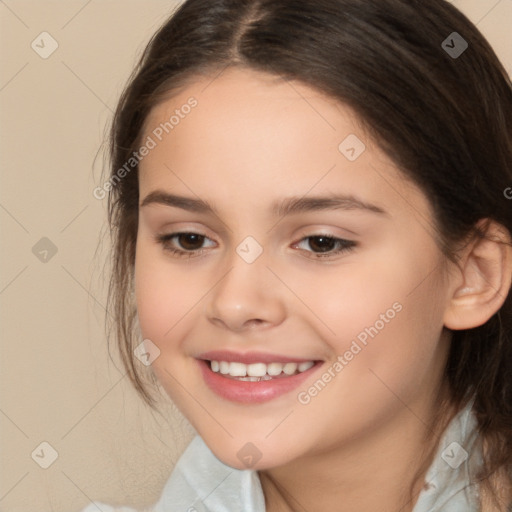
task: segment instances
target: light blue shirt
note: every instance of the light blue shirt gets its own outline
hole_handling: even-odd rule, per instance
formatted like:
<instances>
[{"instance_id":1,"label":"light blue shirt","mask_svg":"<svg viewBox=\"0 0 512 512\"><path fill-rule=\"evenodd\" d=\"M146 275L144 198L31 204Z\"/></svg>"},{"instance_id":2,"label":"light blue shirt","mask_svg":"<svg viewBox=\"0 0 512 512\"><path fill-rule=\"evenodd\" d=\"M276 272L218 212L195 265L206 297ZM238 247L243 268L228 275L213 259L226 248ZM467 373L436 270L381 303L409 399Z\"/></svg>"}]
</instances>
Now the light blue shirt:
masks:
<instances>
[{"instance_id":1,"label":"light blue shirt","mask_svg":"<svg viewBox=\"0 0 512 512\"><path fill-rule=\"evenodd\" d=\"M255 470L236 470L224 464L216 458L200 437L196 435L180 458L164 488L159 501L144 512L265 512L265 501L258 474ZM421 492L412 512L479 512L479 500L478 487L470 484L482 462L482 454L476 419L472 410L473 400L454 417L446 429L438 446L438 451L425 477L425 487ZM82 512L137 512L132 508L115 508L95 501L85 508Z\"/></svg>"}]
</instances>

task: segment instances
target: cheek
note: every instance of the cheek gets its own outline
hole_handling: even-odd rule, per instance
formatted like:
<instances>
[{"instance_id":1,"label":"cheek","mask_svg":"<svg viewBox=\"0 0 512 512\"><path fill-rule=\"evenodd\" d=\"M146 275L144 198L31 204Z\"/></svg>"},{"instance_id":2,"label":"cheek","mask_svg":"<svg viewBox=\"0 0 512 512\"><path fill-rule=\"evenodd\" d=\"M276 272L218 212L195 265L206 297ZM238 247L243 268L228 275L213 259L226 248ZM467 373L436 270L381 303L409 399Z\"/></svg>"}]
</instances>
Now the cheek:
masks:
<instances>
[{"instance_id":1,"label":"cheek","mask_svg":"<svg viewBox=\"0 0 512 512\"><path fill-rule=\"evenodd\" d=\"M357 267L343 269L338 275L326 273L324 278L316 276L316 301L312 307L330 329L331 333L326 339L336 356L344 356L342 372L349 375L370 392L365 395L371 398L379 387L385 391L385 384L397 392L412 393L419 384L428 380L428 372L434 368L442 354L438 347L443 325L443 289L439 282L440 273L437 269L438 257L435 247L426 248L418 253L412 252L410 248L394 245L389 249L384 249L378 254L372 253L372 261L359 260Z\"/></svg>"},{"instance_id":2,"label":"cheek","mask_svg":"<svg viewBox=\"0 0 512 512\"><path fill-rule=\"evenodd\" d=\"M191 280L186 272L177 272L165 261L166 257L159 248L143 242L138 242L137 247L135 265L135 293L138 317L142 336L151 339L162 351L172 346L172 339L176 339L176 335L187 314L201 296L199 280Z\"/></svg>"},{"instance_id":3,"label":"cheek","mask_svg":"<svg viewBox=\"0 0 512 512\"><path fill-rule=\"evenodd\" d=\"M135 266L135 293L138 321L142 338L151 340L160 350L160 355L153 362L151 366L156 377L176 406L183 411L188 412L186 396L182 391L184 386L189 390L193 384L187 380L189 375L195 374L190 358L183 357L183 341L192 327L191 322L194 315L194 306L199 307L198 303L204 292L200 279L191 279L187 272L179 272L165 261L166 256L159 247L153 247L148 243L138 241L137 246Z\"/></svg>"},{"instance_id":4,"label":"cheek","mask_svg":"<svg viewBox=\"0 0 512 512\"><path fill-rule=\"evenodd\" d=\"M418 283L423 263L406 254L400 259L394 251L385 247L378 250L367 250L347 259L336 267L319 267L313 271L307 267L303 270L292 269L287 279L294 284L294 291L321 322L320 326L329 344L335 349L337 354L342 353L350 347L350 341L358 337L363 341L368 335L367 331L376 325L379 333L386 331L391 323L398 323L404 315L399 312L409 300L408 295Z\"/></svg>"}]
</instances>

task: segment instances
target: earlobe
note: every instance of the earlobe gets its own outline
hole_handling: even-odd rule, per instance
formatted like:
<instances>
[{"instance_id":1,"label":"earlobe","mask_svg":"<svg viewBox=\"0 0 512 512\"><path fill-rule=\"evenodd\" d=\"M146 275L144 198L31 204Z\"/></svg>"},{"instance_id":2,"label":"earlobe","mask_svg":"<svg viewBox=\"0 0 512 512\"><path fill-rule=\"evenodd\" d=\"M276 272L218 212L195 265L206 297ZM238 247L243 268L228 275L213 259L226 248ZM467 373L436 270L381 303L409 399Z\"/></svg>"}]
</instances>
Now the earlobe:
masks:
<instances>
[{"instance_id":1,"label":"earlobe","mask_svg":"<svg viewBox=\"0 0 512 512\"><path fill-rule=\"evenodd\" d=\"M464 248L460 263L462 272L453 281L453 289L445 312L444 323L445 327L455 330L470 329L485 324L501 307L506 299L511 287L512 277L512 248L508 231L501 225L493 221L488 222L485 237L479 237ZM480 221L478 225L482 229L484 221Z\"/></svg>"}]
</instances>

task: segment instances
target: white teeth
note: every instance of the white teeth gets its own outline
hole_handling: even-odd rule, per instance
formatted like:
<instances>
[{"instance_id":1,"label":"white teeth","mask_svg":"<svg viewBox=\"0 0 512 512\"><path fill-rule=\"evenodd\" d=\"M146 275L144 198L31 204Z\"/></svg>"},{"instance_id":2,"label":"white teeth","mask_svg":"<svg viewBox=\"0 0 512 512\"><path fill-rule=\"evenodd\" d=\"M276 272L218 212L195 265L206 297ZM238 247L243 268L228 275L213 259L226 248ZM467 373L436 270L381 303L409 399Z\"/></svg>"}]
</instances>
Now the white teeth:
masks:
<instances>
[{"instance_id":1,"label":"white teeth","mask_svg":"<svg viewBox=\"0 0 512 512\"><path fill-rule=\"evenodd\" d=\"M287 375L293 375L296 371L298 367L297 363L286 363L283 368L283 372Z\"/></svg>"},{"instance_id":2,"label":"white teeth","mask_svg":"<svg viewBox=\"0 0 512 512\"><path fill-rule=\"evenodd\" d=\"M313 366L315 364L311 361L307 361L309 362L304 362L299 364L298 366L298 370L299 372L303 372L307 370Z\"/></svg>"},{"instance_id":3,"label":"white teeth","mask_svg":"<svg viewBox=\"0 0 512 512\"><path fill-rule=\"evenodd\" d=\"M272 376L276 376L280 374L282 372L283 368L283 364L279 363L270 363L267 367L267 371L268 375Z\"/></svg>"},{"instance_id":4,"label":"white teeth","mask_svg":"<svg viewBox=\"0 0 512 512\"><path fill-rule=\"evenodd\" d=\"M248 373L248 368L246 364L235 362L231 362L229 368L229 373L231 376L240 377L245 377ZM248 374L251 375L253 374Z\"/></svg>"},{"instance_id":5,"label":"white teeth","mask_svg":"<svg viewBox=\"0 0 512 512\"><path fill-rule=\"evenodd\" d=\"M253 382L264 380L268 380L283 373L288 376L306 371L314 366L314 361L309 361L298 363L284 363L274 362L269 364L259 363L246 364L238 362L214 361L210 361L211 371L238 378L241 380Z\"/></svg>"},{"instance_id":6,"label":"white teeth","mask_svg":"<svg viewBox=\"0 0 512 512\"><path fill-rule=\"evenodd\" d=\"M247 375L253 377L260 377L264 376L267 372L267 365L263 363L253 363L255 364L251 364L247 365Z\"/></svg>"},{"instance_id":7,"label":"white teeth","mask_svg":"<svg viewBox=\"0 0 512 512\"><path fill-rule=\"evenodd\" d=\"M271 380L273 378L268 375L265 375L261 377L252 376L236 379L239 380L244 381L255 382L267 380Z\"/></svg>"}]
</instances>

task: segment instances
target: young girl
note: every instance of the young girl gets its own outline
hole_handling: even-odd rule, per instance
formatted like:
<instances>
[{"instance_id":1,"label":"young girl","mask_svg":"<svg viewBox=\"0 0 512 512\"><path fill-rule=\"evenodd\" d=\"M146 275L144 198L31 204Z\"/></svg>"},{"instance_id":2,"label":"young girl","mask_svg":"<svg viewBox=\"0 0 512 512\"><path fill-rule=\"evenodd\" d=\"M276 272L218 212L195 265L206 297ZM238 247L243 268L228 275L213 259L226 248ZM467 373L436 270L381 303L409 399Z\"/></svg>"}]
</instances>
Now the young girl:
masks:
<instances>
[{"instance_id":1,"label":"young girl","mask_svg":"<svg viewBox=\"0 0 512 512\"><path fill-rule=\"evenodd\" d=\"M112 173L101 190L109 192L109 218L115 241L110 296L123 361L134 385L147 402L155 407L157 382L178 406L198 434L176 464L154 512L238 511L457 512L512 510L512 86L506 72L477 28L448 2L412 0L187 0L154 36L118 105L111 136ZM85 510L114 510L97 502Z\"/></svg>"}]
</instances>

